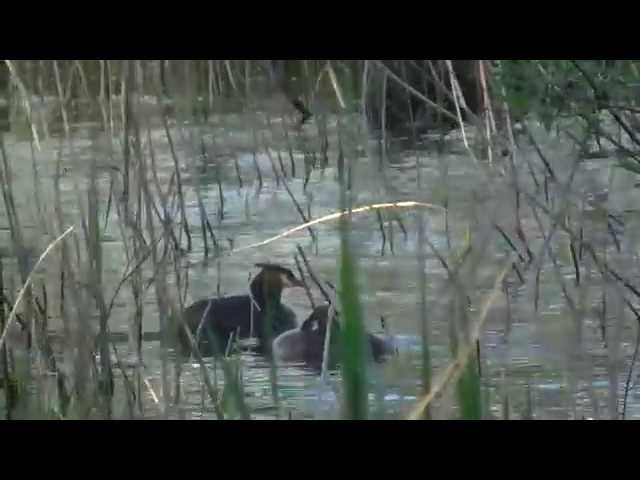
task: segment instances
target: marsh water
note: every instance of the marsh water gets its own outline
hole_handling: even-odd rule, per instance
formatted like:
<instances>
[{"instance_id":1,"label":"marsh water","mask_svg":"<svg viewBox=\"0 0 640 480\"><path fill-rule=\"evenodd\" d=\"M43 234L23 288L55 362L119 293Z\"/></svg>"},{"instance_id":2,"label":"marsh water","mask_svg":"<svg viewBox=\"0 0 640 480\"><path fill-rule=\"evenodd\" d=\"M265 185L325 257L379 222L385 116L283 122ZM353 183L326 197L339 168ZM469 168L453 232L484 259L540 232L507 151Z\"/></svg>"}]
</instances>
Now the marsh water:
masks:
<instances>
[{"instance_id":1,"label":"marsh water","mask_svg":"<svg viewBox=\"0 0 640 480\"><path fill-rule=\"evenodd\" d=\"M460 131L422 138L415 146L405 138L392 140L383 154L378 141L368 134L358 114L322 112L328 131L328 148L325 162L319 132L318 116L299 129L292 112L271 100L249 110L230 107L204 121L173 120L169 123L179 162L192 245L179 264L188 275L187 303L213 296L245 293L257 262L273 262L295 269L296 245L302 246L316 274L337 284L340 249L338 222L331 221L314 226L315 242L305 229L262 246L232 251L270 238L303 222L283 182L310 219L337 211L340 207L337 146L340 141L352 184L350 201L353 207L382 202L413 200L448 206L448 217L439 210L423 210L426 237L449 259L472 238L486 238L486 225L498 224L506 230L513 227L514 198L505 158L478 159L469 154ZM485 418L553 419L618 418L635 344L635 320L625 311L608 312L610 319L604 328L598 314L602 288L587 270L580 287L574 286L574 269L565 238L558 232L554 240L559 269L546 257L541 269L538 293L533 290L535 271L526 272L524 284L513 279L492 306L480 340L481 377ZM383 364L369 365L370 418L404 419L422 393L417 209L398 209L381 213L385 241L375 212L352 215L350 236L358 262L358 279L368 330L393 338L399 354ZM68 135L60 118L50 121L48 135L41 135L39 148L32 146L28 130L17 120L3 137L21 224L34 259L46 247L41 216L52 215L54 174L60 161L63 211L66 224L80 226L80 204L85 205L91 166L96 164L104 267L102 286L110 299L124 273L130 270L114 206L106 216L113 176L122 174L122 147L119 138L108 139L98 121L70 120ZM324 379L299 365L281 365L277 371L279 409L275 408L267 359L249 353L238 354L244 393L253 418L331 419L340 417L341 387L339 371ZM635 194L633 180L614 166L614 158L579 159L572 189L579 202L597 201L624 216L625 229L617 235L622 245L620 254L609 244L606 226L586 207L583 220L593 227L585 232L612 252L609 260L631 279L636 279L637 247L633 209ZM446 270L430 249L425 247L427 302L433 372L436 379L451 360L448 320L450 314ZM144 418L162 418L161 350L157 301L153 288L146 288L143 299ZM214 412L201 381L198 362L182 363L180 401L165 413L169 418L214 419ZM159 182L167 189L175 167L154 99L139 99L138 112L153 141ZM511 249L496 232L484 246L475 275L471 312L477 312L483 295L491 290L495 278ZM108 322L111 333L123 337L117 346L122 369L131 371L136 363L135 348L128 340L135 302L127 285L120 289ZM533 124L529 127L561 178L569 178L579 154L565 136ZM43 266L34 286L46 283L51 312L59 311L59 261L54 254ZM197 191L201 197L222 253L204 258ZM0 243L5 252L5 276L15 278L6 288L19 289L15 264L10 260L11 240L6 211L2 209ZM283 299L303 321L312 309L303 288L286 290ZM543 243L539 226L529 210L522 209L522 228L535 253ZM456 395L449 394L437 400L436 418L456 418ZM577 324L563 297L560 280L585 304ZM633 373L627 400L626 418L640 417L640 404ZM116 369L115 418L127 418L128 412L118 380L122 370ZM64 344L60 319L53 313L47 329ZM537 154L526 142L518 153L518 163ZM521 190L534 190L531 178L523 173L519 179ZM19 358L22 339L17 333L9 340ZM223 382L219 367L207 360L207 369L217 369L215 382ZM145 282L154 276L150 266L142 266ZM169 375L174 380L176 362L170 362ZM323 300L311 283L316 303ZM86 321L97 326L97 313ZM273 167L286 173L277 179ZM39 185L34 188L34 164ZM176 281L169 268L168 283ZM603 328L610 333L603 342ZM201 138L207 154L202 156Z\"/></svg>"}]
</instances>

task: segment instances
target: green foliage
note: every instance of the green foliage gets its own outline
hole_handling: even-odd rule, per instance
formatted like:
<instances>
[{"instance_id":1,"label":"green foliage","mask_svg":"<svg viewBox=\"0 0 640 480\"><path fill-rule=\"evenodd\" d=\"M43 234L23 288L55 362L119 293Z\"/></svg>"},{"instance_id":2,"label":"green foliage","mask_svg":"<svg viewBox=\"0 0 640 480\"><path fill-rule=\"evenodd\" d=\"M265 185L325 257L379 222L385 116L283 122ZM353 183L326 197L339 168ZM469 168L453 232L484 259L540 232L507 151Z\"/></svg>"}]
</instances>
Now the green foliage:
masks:
<instances>
[{"instance_id":1,"label":"green foliage","mask_svg":"<svg viewBox=\"0 0 640 480\"><path fill-rule=\"evenodd\" d=\"M342 368L345 397L344 412L344 418L363 420L368 416L368 401L366 374L366 333L364 328L362 310L358 293L356 266L355 258L351 252L346 231L343 228L341 247L340 279L341 287L339 292L341 307L341 317L344 323L344 330L342 338Z\"/></svg>"},{"instance_id":2,"label":"green foliage","mask_svg":"<svg viewBox=\"0 0 640 480\"><path fill-rule=\"evenodd\" d=\"M548 61L540 60L515 60L501 62L501 69L499 77L499 84L504 87L504 97L510 108L514 120L518 121L528 115L538 119L549 129L551 125L559 116L583 114L591 114L594 110L595 100L592 90L583 77L571 61L555 60ZM601 78L600 72L602 68L599 62L588 62L584 66L594 78ZM501 88L494 91L500 92Z\"/></svg>"},{"instance_id":3,"label":"green foliage","mask_svg":"<svg viewBox=\"0 0 640 480\"><path fill-rule=\"evenodd\" d=\"M465 420L480 420L482 417L482 410L481 391L480 378L478 370L478 358L474 355L467 364L464 372L461 376L458 382L458 394L461 410L461 418Z\"/></svg>"}]
</instances>

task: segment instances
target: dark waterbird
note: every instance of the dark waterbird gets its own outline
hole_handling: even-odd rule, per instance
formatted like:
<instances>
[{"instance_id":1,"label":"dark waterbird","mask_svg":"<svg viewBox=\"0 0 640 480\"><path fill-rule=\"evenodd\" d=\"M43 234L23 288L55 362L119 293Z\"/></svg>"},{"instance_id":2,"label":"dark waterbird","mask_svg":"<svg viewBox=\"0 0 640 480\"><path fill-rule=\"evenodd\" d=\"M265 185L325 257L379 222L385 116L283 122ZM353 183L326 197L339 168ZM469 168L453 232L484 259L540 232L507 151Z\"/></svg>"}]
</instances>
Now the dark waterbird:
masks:
<instances>
[{"instance_id":1,"label":"dark waterbird","mask_svg":"<svg viewBox=\"0 0 640 480\"><path fill-rule=\"evenodd\" d=\"M198 346L201 354L207 356L215 355L224 353L231 336L238 339L253 337L258 339L257 351L261 353L269 353L272 340L279 334L297 327L296 314L280 300L284 288L300 287L304 284L295 277L291 270L276 264L259 263L260 272L250 283L250 294L200 300L185 309L183 317L184 322L198 342ZM179 339L186 352L190 352L190 343L184 331L180 329Z\"/></svg>"},{"instance_id":2,"label":"dark waterbird","mask_svg":"<svg viewBox=\"0 0 640 480\"><path fill-rule=\"evenodd\" d=\"M316 307L300 327L283 333L273 341L273 355L277 362L286 363L303 363L310 368L318 369L322 367L325 339L329 322L329 304ZM376 362L381 363L389 356L396 352L391 342L371 333L366 333L370 356ZM341 355L341 330L340 323L336 317L331 323L331 330L329 350L329 368L334 368L339 363Z\"/></svg>"}]
</instances>

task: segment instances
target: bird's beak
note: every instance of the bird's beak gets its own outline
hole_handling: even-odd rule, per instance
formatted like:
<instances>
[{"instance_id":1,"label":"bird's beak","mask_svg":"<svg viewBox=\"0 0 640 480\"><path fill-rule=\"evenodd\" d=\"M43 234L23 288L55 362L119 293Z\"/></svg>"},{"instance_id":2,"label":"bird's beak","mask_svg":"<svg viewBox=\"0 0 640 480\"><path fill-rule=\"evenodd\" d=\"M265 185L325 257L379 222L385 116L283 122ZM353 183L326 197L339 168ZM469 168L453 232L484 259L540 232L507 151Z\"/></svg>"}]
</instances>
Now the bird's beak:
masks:
<instances>
[{"instance_id":1,"label":"bird's beak","mask_svg":"<svg viewBox=\"0 0 640 480\"><path fill-rule=\"evenodd\" d=\"M304 283L300 280L296 278L291 279L285 276L283 276L283 286L286 288L304 287Z\"/></svg>"}]
</instances>

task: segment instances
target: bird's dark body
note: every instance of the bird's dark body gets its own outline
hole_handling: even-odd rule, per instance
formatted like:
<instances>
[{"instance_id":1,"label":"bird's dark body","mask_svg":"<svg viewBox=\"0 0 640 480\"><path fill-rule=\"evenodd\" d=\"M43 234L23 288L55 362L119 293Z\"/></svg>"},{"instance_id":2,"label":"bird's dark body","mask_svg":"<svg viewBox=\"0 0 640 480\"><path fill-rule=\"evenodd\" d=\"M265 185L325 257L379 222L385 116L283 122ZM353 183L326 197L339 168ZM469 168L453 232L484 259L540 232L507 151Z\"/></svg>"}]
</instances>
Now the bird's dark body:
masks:
<instances>
[{"instance_id":1,"label":"bird's dark body","mask_svg":"<svg viewBox=\"0 0 640 480\"><path fill-rule=\"evenodd\" d=\"M185 311L185 317L192 333L196 334L204 313L208 313L203 325L211 329L223 352L232 334L240 339L249 338L251 334L264 341L269 335L266 314L253 305L248 295L238 295L215 299L200 300L189 306ZM295 313L284 304L274 305L272 319L272 338L288 330L295 329L297 326ZM208 346L210 340L204 328L201 332L202 346ZM268 345L261 341L257 347L258 351L269 350ZM253 333L251 323L251 307L253 311ZM210 353L208 348L203 354Z\"/></svg>"}]
</instances>

